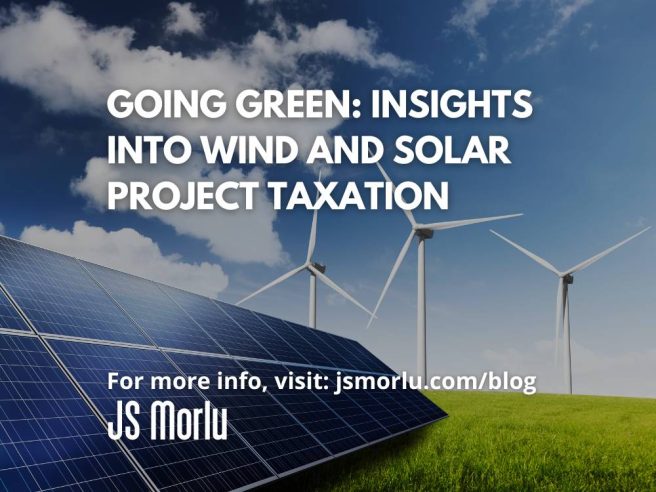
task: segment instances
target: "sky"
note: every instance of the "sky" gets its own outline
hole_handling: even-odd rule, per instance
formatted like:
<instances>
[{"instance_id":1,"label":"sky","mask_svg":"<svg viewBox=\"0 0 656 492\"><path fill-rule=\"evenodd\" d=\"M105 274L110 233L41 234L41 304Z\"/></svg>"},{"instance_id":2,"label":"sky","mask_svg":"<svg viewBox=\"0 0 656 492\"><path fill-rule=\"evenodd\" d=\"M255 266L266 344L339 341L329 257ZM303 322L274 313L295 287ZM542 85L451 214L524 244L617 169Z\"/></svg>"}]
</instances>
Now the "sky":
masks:
<instances>
[{"instance_id":1,"label":"sky","mask_svg":"<svg viewBox=\"0 0 656 492\"><path fill-rule=\"evenodd\" d=\"M401 168L387 159L382 162L394 180L450 181L450 211L421 211L416 217L423 222L522 212L524 217L494 224L493 228L565 270L656 221L655 169L656 59L654 55L656 5L649 1L605 2L598 0L476 0L410 3L401 7L390 2L239 0L231 2L116 2L2 3L0 22L0 233L136 274L233 302L304 261L311 221L310 211L274 212L270 196L260 193L253 213L140 213L104 210L103 187L112 174L105 160L107 134L150 132L194 134L284 131L303 141L315 135L372 134L390 145L399 134L506 135L510 140L512 166L446 168L415 163ZM427 244L428 357L429 374L474 375L490 370L537 376L540 391L563 391L562 373L552 364L557 278L493 236L484 225L439 232ZM534 115L529 120L449 121L367 120L257 123L256 129L233 117L216 122L111 121L105 110L105 96L115 88L220 88L230 95L242 88L287 88L291 87L346 89L364 100L372 89L527 88L533 92ZM650 231L575 277L571 295L574 390L581 393L656 397L656 232ZM409 229L401 211L325 211L319 213L316 259L328 267L327 274L366 306L373 307ZM358 340L397 370L416 370L416 248L411 249L371 328L366 329L368 316L321 285L318 296L319 328ZM307 322L308 278L304 273L248 302L247 307L297 322ZM299 163L280 169L235 167L212 171L211 179L313 180L315 175ZM345 165L332 170L331 180L381 180L376 168ZM154 182L167 178L199 180L201 166L185 166L184 171L162 166L143 177Z\"/></svg>"}]
</instances>

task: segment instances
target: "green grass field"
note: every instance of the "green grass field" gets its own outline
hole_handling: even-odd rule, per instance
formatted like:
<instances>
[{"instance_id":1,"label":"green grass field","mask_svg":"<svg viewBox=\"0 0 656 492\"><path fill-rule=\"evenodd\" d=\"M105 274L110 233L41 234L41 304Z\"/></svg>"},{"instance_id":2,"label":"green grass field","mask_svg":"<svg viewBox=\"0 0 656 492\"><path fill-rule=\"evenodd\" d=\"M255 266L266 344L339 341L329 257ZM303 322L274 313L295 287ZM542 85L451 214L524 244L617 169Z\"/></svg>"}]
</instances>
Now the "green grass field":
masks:
<instances>
[{"instance_id":1,"label":"green grass field","mask_svg":"<svg viewBox=\"0 0 656 492\"><path fill-rule=\"evenodd\" d=\"M424 428L322 465L280 481L272 486L270 490L365 491L442 490L500 490L513 491L530 490L633 491L656 490L656 400L627 398L557 395L535 395L465 392L433 392L428 395L450 414L448 418Z\"/></svg>"}]
</instances>

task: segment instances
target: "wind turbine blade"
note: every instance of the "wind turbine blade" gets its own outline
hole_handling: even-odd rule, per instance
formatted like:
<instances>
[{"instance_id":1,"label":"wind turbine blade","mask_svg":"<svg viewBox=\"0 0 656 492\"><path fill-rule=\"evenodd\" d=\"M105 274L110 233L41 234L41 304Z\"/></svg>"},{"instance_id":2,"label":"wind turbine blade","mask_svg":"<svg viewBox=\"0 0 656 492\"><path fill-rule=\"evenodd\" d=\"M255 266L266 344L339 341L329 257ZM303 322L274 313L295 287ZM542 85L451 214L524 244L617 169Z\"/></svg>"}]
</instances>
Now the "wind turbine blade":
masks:
<instances>
[{"instance_id":1,"label":"wind turbine blade","mask_svg":"<svg viewBox=\"0 0 656 492\"><path fill-rule=\"evenodd\" d=\"M308 246L306 261L308 263L310 262L316 246L317 224L318 209L315 209L313 213L313 218L311 228L310 236Z\"/></svg>"},{"instance_id":2,"label":"wind turbine blade","mask_svg":"<svg viewBox=\"0 0 656 492\"><path fill-rule=\"evenodd\" d=\"M318 209L314 209L313 216L309 241L306 260L306 264L310 262L315 250L316 246L317 229ZM321 182L322 172L321 170L318 177L318 181ZM316 195L317 201L319 196L318 190Z\"/></svg>"},{"instance_id":3,"label":"wind turbine blade","mask_svg":"<svg viewBox=\"0 0 656 492\"><path fill-rule=\"evenodd\" d=\"M328 277L317 269L312 265L307 266L317 278L348 300L355 305L367 313L371 315L373 314L349 294L335 283Z\"/></svg>"},{"instance_id":4,"label":"wind turbine blade","mask_svg":"<svg viewBox=\"0 0 656 492\"><path fill-rule=\"evenodd\" d=\"M598 254L582 262L568 270L565 274L570 274L575 272L580 271L588 267L599 260L630 241L639 236L651 228L652 227L648 227L633 235L617 244Z\"/></svg>"},{"instance_id":5,"label":"wind turbine blade","mask_svg":"<svg viewBox=\"0 0 656 492\"><path fill-rule=\"evenodd\" d=\"M281 276L269 283L259 289L243 299L236 303L236 305L240 305L270 288L275 286L281 283L304 270L307 266L302 265Z\"/></svg>"},{"instance_id":6,"label":"wind turbine blade","mask_svg":"<svg viewBox=\"0 0 656 492\"><path fill-rule=\"evenodd\" d=\"M466 226L481 223L512 218L524 215L521 213L519 214L515 214L491 217L479 218L462 220L441 222L426 224L422 224L418 225L418 228L423 228L437 231Z\"/></svg>"},{"instance_id":7,"label":"wind turbine blade","mask_svg":"<svg viewBox=\"0 0 656 492\"><path fill-rule=\"evenodd\" d=\"M415 230L411 231L402 248L394 264L379 298L368 323L367 328L371 326L378 310L390 286L398 270L406 255L415 235Z\"/></svg>"},{"instance_id":8,"label":"wind turbine blade","mask_svg":"<svg viewBox=\"0 0 656 492\"><path fill-rule=\"evenodd\" d=\"M386 181L392 184L393 189L397 188L396 187L391 179L382 166L379 162L376 162L376 164L381 173L384 177ZM403 210L404 213L408 219L411 225L414 227L418 224L417 223L414 217L414 216L410 210Z\"/></svg>"},{"instance_id":9,"label":"wind turbine blade","mask_svg":"<svg viewBox=\"0 0 656 492\"><path fill-rule=\"evenodd\" d=\"M545 268L560 276L561 274L552 264L540 257L524 248L498 233L493 230L489 231L515 248L526 255Z\"/></svg>"}]
</instances>

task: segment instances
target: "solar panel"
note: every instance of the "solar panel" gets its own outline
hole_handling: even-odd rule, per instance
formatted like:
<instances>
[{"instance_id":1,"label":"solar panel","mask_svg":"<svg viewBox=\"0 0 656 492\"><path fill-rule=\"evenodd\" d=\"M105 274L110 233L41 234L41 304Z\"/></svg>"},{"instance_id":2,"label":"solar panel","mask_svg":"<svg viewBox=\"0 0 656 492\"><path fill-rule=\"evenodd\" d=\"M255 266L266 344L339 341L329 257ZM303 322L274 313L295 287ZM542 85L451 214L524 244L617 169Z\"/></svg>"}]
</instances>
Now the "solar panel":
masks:
<instances>
[{"instance_id":1,"label":"solar panel","mask_svg":"<svg viewBox=\"0 0 656 492\"><path fill-rule=\"evenodd\" d=\"M360 389L361 390L351 389L346 394L351 398L364 410L384 428L390 431L391 434L399 433L409 428L403 421L387 408L387 400L369 391ZM336 371L325 371L331 376L331 380L334 381L336 376Z\"/></svg>"},{"instance_id":2,"label":"solar panel","mask_svg":"<svg viewBox=\"0 0 656 492\"><path fill-rule=\"evenodd\" d=\"M65 489L92 490L147 490L146 485L118 446L107 437L105 430L40 341L34 337L5 335L0 336L0 489L8 491Z\"/></svg>"},{"instance_id":3,"label":"solar panel","mask_svg":"<svg viewBox=\"0 0 656 492\"><path fill-rule=\"evenodd\" d=\"M273 356L248 334L231 318L210 299L191 293L168 287L162 286L162 290L183 309L210 335L221 345L228 354L240 357L248 357L260 359L273 359Z\"/></svg>"},{"instance_id":4,"label":"solar panel","mask_svg":"<svg viewBox=\"0 0 656 492\"><path fill-rule=\"evenodd\" d=\"M316 329L312 329L289 321L284 321L287 325L305 339L322 353L325 354L326 358L332 363L327 366L345 369L356 369L355 365L354 365L341 355L339 348L335 347L333 341L329 338L324 336L324 332Z\"/></svg>"},{"instance_id":5,"label":"solar panel","mask_svg":"<svg viewBox=\"0 0 656 492\"><path fill-rule=\"evenodd\" d=\"M339 360L345 361L346 365L340 366L333 366L341 368L360 370L367 370L362 362L355 358L342 341L340 337L335 336L329 333L317 330L316 335L321 341L325 345L329 346L334 353L338 354Z\"/></svg>"},{"instance_id":6,"label":"solar panel","mask_svg":"<svg viewBox=\"0 0 656 492\"><path fill-rule=\"evenodd\" d=\"M81 262L101 286L106 289L109 293L129 315L152 339L158 346L172 348L206 352L225 353L204 330L166 295L155 283L120 272L85 262Z\"/></svg>"},{"instance_id":7,"label":"solar panel","mask_svg":"<svg viewBox=\"0 0 656 492\"><path fill-rule=\"evenodd\" d=\"M417 415L421 417L421 424L434 421L446 417L447 414L419 391L409 390L399 390L391 395L397 398L397 396L411 405L417 410Z\"/></svg>"},{"instance_id":8,"label":"solar panel","mask_svg":"<svg viewBox=\"0 0 656 492\"><path fill-rule=\"evenodd\" d=\"M392 433L400 432L416 426L420 424L422 420L417 408L409 401L401 397L399 390L394 391L378 389L369 386L367 389L353 391L349 391L349 394L353 394L355 398L362 397L374 400L382 406L400 422L400 425L393 423L388 427ZM348 376L375 379L375 376L364 374L354 374L342 373L343 377Z\"/></svg>"},{"instance_id":9,"label":"solar panel","mask_svg":"<svg viewBox=\"0 0 656 492\"><path fill-rule=\"evenodd\" d=\"M335 362L332 361L304 337L299 331L294 329L287 324L283 320L259 313L254 313L298 352L302 354L309 364L317 366L335 367ZM304 330L310 330L308 327Z\"/></svg>"},{"instance_id":10,"label":"solar panel","mask_svg":"<svg viewBox=\"0 0 656 492\"><path fill-rule=\"evenodd\" d=\"M394 433L403 431L446 416L446 414L418 391L406 389L384 389L368 386L367 389L357 390L350 390L347 394L360 404L369 409L374 416L382 422ZM375 375L341 371L342 378L349 377L367 378L371 380L381 376ZM384 408L401 422L403 428L388 418L387 413L379 413L380 405ZM377 407L373 402L379 403Z\"/></svg>"},{"instance_id":11,"label":"solar panel","mask_svg":"<svg viewBox=\"0 0 656 492\"><path fill-rule=\"evenodd\" d=\"M362 437L345 421L311 391L302 391L287 389L278 389L274 377L282 378L289 375L291 369L279 364L274 364L249 361L245 361L241 364L250 372L259 376L263 380L277 400L300 422L334 455L350 449L358 447L365 443ZM295 374L302 375L306 373L306 368L296 368Z\"/></svg>"},{"instance_id":12,"label":"solar panel","mask_svg":"<svg viewBox=\"0 0 656 492\"><path fill-rule=\"evenodd\" d=\"M116 371L123 375L143 375L148 379L152 375L164 375L175 376L180 374L160 351L74 342L59 340L52 340L53 348L103 415L109 421L115 421L117 399L138 401L142 412L137 418L141 428L139 439L124 442L137 460L159 488L176 488L190 490L230 490L259 482L273 476L270 471L234 431L229 431L227 440L194 440L154 441L150 439L150 405L157 400L169 400L178 408L201 408L205 401L195 390L153 390L147 385L139 389L124 390L116 389L110 391L107 387L107 372ZM205 430L201 421L201 436Z\"/></svg>"},{"instance_id":13,"label":"solar panel","mask_svg":"<svg viewBox=\"0 0 656 492\"><path fill-rule=\"evenodd\" d=\"M385 374L395 374L395 372L370 352L365 349L359 342L343 337L336 336L346 347L349 352L352 353L354 358L362 364L358 369Z\"/></svg>"},{"instance_id":14,"label":"solar panel","mask_svg":"<svg viewBox=\"0 0 656 492\"><path fill-rule=\"evenodd\" d=\"M271 354L275 359L282 362L291 362L295 363L308 364L308 360L300 354L279 335L269 327L251 311L224 303L216 301L216 304L230 317L246 332Z\"/></svg>"},{"instance_id":15,"label":"solar panel","mask_svg":"<svg viewBox=\"0 0 656 492\"><path fill-rule=\"evenodd\" d=\"M81 267L75 259L14 241L0 236L0 280L9 293L25 313L37 330L45 333L140 344L148 343L126 316Z\"/></svg>"},{"instance_id":16,"label":"solar panel","mask_svg":"<svg viewBox=\"0 0 656 492\"><path fill-rule=\"evenodd\" d=\"M19 330L29 330L28 327L2 291L0 289L0 328L14 329Z\"/></svg>"},{"instance_id":17,"label":"solar panel","mask_svg":"<svg viewBox=\"0 0 656 492\"><path fill-rule=\"evenodd\" d=\"M353 366L354 369L367 372L380 372L388 374L395 374L390 369L372 355L366 351L359 351L357 342L339 336L331 333L321 332L319 335L336 351Z\"/></svg>"},{"instance_id":18,"label":"solar panel","mask_svg":"<svg viewBox=\"0 0 656 492\"><path fill-rule=\"evenodd\" d=\"M344 391L336 395L334 392L336 384L335 379L335 371L321 370L320 373L328 378L327 383L330 388L326 391L317 392L317 396L328 405L363 438L366 442L373 442L381 439L390 436L390 433L385 427Z\"/></svg>"},{"instance_id":19,"label":"solar panel","mask_svg":"<svg viewBox=\"0 0 656 492\"><path fill-rule=\"evenodd\" d=\"M224 389L218 390L215 385L213 389L203 391L218 408L229 408L230 420L239 432L272 467L277 473L281 474L326 458L330 455L313 436L282 406L268 394L258 390ZM233 360L178 353L170 353L172 358L182 371L189 375L216 377L218 370L227 376L238 376L244 369L241 364ZM246 367L252 374L256 372L250 367Z\"/></svg>"},{"instance_id":20,"label":"solar panel","mask_svg":"<svg viewBox=\"0 0 656 492\"><path fill-rule=\"evenodd\" d=\"M445 413L416 390L353 390L333 395L337 372L357 377L393 374L392 370L355 341L254 312L0 237L0 330L0 418L0 490L75 488L85 490L136 490L147 486L142 473L159 489L194 490L228 490L252 487L444 417ZM228 409L228 440L150 440L150 404L157 400L171 400L177 408L200 409L208 401L217 408ZM148 384L137 390L107 389L108 371L133 376L170 375L209 376L213 383L210 390L152 390ZM111 441L96 412L109 422L115 421L118 400L139 402L141 435L135 440ZM329 390L277 388L274 380L290 374L302 375L308 371L325 375ZM216 388L216 373L235 377L245 370L260 377L269 391ZM65 374L46 350L45 339L68 370ZM11 303L15 301L38 332L36 337Z\"/></svg>"}]
</instances>

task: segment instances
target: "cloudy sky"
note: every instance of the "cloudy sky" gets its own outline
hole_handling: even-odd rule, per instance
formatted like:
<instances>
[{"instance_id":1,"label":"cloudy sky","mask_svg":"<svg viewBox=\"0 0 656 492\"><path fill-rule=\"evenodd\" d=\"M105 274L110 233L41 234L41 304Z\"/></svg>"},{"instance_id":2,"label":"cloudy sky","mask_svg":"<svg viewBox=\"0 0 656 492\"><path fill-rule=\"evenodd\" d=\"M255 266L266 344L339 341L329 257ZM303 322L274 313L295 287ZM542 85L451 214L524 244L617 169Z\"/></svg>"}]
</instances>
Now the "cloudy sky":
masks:
<instances>
[{"instance_id":1,"label":"cloudy sky","mask_svg":"<svg viewBox=\"0 0 656 492\"><path fill-rule=\"evenodd\" d=\"M199 164L119 173L106 165L106 135L112 133L253 134L284 133L305 141L317 134L374 134L389 143L399 134L509 135L513 166L488 168L398 167L384 161L393 179L450 181L451 211L418 214L426 222L524 211L524 218L494 225L497 230L565 269L656 221L655 114L654 2L607 2L588 0L476 0L410 3L403 8L382 2L301 2L297 0L248 0L219 3L117 2L102 7L95 2L5 3L0 13L0 232L103 264L233 302L304 260L311 218L309 212L273 212L270 197L261 192L254 213L133 213L104 211L104 186L109 178L190 181L202 176ZM561 391L561 378L552 363L556 278L478 226L440 233L427 244L429 373L472 374L491 369L538 375L542 391ZM363 99L374 88L530 88L534 93L535 114L529 121L381 121L245 122L229 117L218 121L110 121L104 110L106 96L113 88L219 88L232 95L242 88L292 87L349 89ZM656 233L650 232L577 276L571 291L574 390L587 393L656 396ZM373 306L409 229L402 212L320 212L317 260L327 264L329 275L367 306ZM371 329L365 330L367 316L320 286L319 291L319 327L358 339L398 370L415 370L416 255L412 249ZM299 322L306 322L308 279L302 275L252 301L248 307ZM252 169L248 179L314 179L300 164L282 170ZM375 169L345 165L333 171L333 180L380 180ZM215 181L244 178L246 172L236 167L211 172Z\"/></svg>"}]
</instances>

